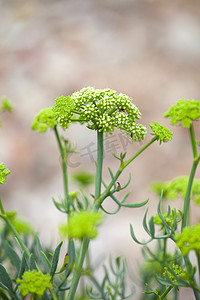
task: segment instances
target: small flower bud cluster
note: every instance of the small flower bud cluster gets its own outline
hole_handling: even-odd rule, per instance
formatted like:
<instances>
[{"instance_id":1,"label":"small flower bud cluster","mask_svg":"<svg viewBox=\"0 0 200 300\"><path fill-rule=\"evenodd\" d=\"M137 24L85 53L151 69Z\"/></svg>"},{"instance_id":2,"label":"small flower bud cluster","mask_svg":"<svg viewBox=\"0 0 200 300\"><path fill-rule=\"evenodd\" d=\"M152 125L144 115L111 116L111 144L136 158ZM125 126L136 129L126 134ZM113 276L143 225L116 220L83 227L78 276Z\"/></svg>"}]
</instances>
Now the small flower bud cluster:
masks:
<instances>
[{"instance_id":1,"label":"small flower bud cluster","mask_svg":"<svg viewBox=\"0 0 200 300\"><path fill-rule=\"evenodd\" d=\"M171 140L172 138L173 133L166 127L162 125L155 121L154 124L152 124L150 123L149 125L151 128L153 132L153 136L154 134L160 142L160 143L162 142L166 142Z\"/></svg>"},{"instance_id":2,"label":"small flower bud cluster","mask_svg":"<svg viewBox=\"0 0 200 300\"><path fill-rule=\"evenodd\" d=\"M178 265L173 264L172 267L173 270L177 276L182 278L183 279L187 281L189 281L189 277L187 273ZM165 277L167 275L172 282L177 283L177 280L172 273L171 274L167 267L164 267L163 277Z\"/></svg>"},{"instance_id":3,"label":"small flower bud cluster","mask_svg":"<svg viewBox=\"0 0 200 300\"><path fill-rule=\"evenodd\" d=\"M4 182L7 176L10 172L10 170L9 169L5 169L5 167L3 163L0 163L0 184L4 184Z\"/></svg>"},{"instance_id":4,"label":"small flower bud cluster","mask_svg":"<svg viewBox=\"0 0 200 300\"><path fill-rule=\"evenodd\" d=\"M29 294L40 296L42 296L47 288L49 288L52 286L51 281L51 276L48 274L42 274L42 273L35 270L31 271L27 271L22 275L22 279L18 278L16 281L18 285L19 283L19 289L21 292L22 296L25 296Z\"/></svg>"},{"instance_id":5,"label":"small flower bud cluster","mask_svg":"<svg viewBox=\"0 0 200 300\"><path fill-rule=\"evenodd\" d=\"M45 108L40 111L35 117L32 123L32 127L31 125L32 130L38 130L39 133L43 133L46 132L47 128L53 128L55 127L57 123L56 119L55 114L52 109L52 107L48 107L50 108Z\"/></svg>"},{"instance_id":6,"label":"small flower bud cluster","mask_svg":"<svg viewBox=\"0 0 200 300\"><path fill-rule=\"evenodd\" d=\"M140 119L140 112L137 107L133 104L131 100L127 95L123 94L117 94L114 90L106 89L101 90L96 88L96 90L92 87L88 87L74 93L71 97L74 101L75 105L75 109L79 111L81 115L81 118L88 122L88 128L101 131L112 133L116 127L121 130L125 130L130 136L133 140L143 140L145 136L146 132L146 128L140 124L136 124L136 119Z\"/></svg>"},{"instance_id":7,"label":"small flower bud cluster","mask_svg":"<svg viewBox=\"0 0 200 300\"><path fill-rule=\"evenodd\" d=\"M200 251L200 222L192 227L187 227L183 229L183 231L175 236L176 243L177 245L180 249L183 255L187 255L191 250Z\"/></svg>"},{"instance_id":8,"label":"small flower bud cluster","mask_svg":"<svg viewBox=\"0 0 200 300\"><path fill-rule=\"evenodd\" d=\"M172 106L164 115L164 117L172 118L171 119L171 124L174 125L179 124L183 126L183 127L187 127L189 128L192 124L193 121L199 119L200 117L200 102L197 100L188 100L182 99L178 101L177 104Z\"/></svg>"},{"instance_id":9,"label":"small flower bud cluster","mask_svg":"<svg viewBox=\"0 0 200 300\"><path fill-rule=\"evenodd\" d=\"M87 237L91 239L94 239L97 235L97 227L102 221L102 214L98 212L86 211L81 211L69 217L68 222L67 224L61 224L59 228L61 235L65 236L66 235L71 238L77 239L81 239L85 237Z\"/></svg>"}]
</instances>

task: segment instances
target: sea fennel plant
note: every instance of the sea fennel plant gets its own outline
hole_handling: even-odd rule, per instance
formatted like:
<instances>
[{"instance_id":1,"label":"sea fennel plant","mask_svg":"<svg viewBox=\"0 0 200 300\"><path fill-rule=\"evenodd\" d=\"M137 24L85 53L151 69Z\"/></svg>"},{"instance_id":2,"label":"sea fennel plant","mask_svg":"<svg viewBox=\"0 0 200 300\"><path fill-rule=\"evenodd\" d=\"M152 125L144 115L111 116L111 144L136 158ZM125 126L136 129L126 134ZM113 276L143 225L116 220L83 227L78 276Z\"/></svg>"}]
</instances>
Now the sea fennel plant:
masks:
<instances>
[{"instance_id":1,"label":"sea fennel plant","mask_svg":"<svg viewBox=\"0 0 200 300\"><path fill-rule=\"evenodd\" d=\"M110 182L106 183L102 176L103 164L104 136L108 134L112 134L116 128L126 133L129 138L135 142L144 140L147 129L141 124L137 123L141 115L138 109L127 95L119 94L107 88L102 90L89 87L74 93L70 96L57 98L53 107L45 108L38 113L32 123L32 129L44 134L49 127L54 133L61 156L64 192L63 198L58 200L53 199L56 208L67 216L66 223L60 225L60 231L63 237L68 239L68 247L64 258L61 253L62 240L54 250L45 248L29 225L25 231L16 226L16 217L11 217L14 213L6 212L0 202L0 216L3 221L1 230L0 273L0 298L5 299L24 299L28 294L33 299L57 300L88 299L124 299L134 297L126 290L126 262L121 258L110 258L109 266L103 266L104 274L103 279L97 278L89 259L89 246L92 239L96 238L98 231L98 226L104 221L103 214L112 214L105 209L103 203L108 198L117 205L116 214L122 207L135 208L146 205L148 200L139 203L125 202L131 191L126 192L122 199L118 198L120 191L126 189L131 179L130 175L126 184L121 186L119 177L126 167L130 164L152 144L157 141L161 143L172 140L172 131L157 122L149 124L152 131L152 137L138 152L126 159L126 153L121 153L119 157L113 154L120 165L115 173L108 167ZM172 108L164 116L173 118L173 123L184 121L183 126L188 125L191 138L194 160L190 176L187 185L183 212L168 208L167 212L161 212L162 199L165 195L164 188L159 191L160 200L158 204L157 215L150 218L147 223L147 209L143 221L143 226L150 238L145 242L141 242L136 238L133 227L131 225L131 235L134 241L144 245L143 252L146 261L141 269L142 280L148 287L143 299L165 299L170 291L174 290L175 300L178 296L178 287L185 286L193 288L195 299L199 299L199 288L195 278L195 269L192 265L189 256L190 251L195 250L199 262L198 234L199 226L188 228L190 197L194 180L195 171L199 161L195 140L192 122L200 117L198 102L180 100L174 110L181 104L181 109L186 111L179 113L180 117L174 120L176 114ZM69 153L76 151L67 139L62 136L68 129L71 123L78 123L86 126L91 130L95 130L97 135L97 154L94 193L89 195L81 191L76 192L70 191L68 169L67 169ZM9 172L1 163L0 176L2 185ZM167 244L168 239L173 240L175 247L175 253L168 253ZM153 285L148 274L154 264L156 272ZM156 249L152 250L146 245L155 239L158 243ZM79 284L83 276L88 278L87 284ZM183 237L189 234L194 237L189 242ZM178 223L182 223L182 230L178 233ZM159 233L155 230L159 227ZM62 261L61 267L58 261Z\"/></svg>"}]
</instances>

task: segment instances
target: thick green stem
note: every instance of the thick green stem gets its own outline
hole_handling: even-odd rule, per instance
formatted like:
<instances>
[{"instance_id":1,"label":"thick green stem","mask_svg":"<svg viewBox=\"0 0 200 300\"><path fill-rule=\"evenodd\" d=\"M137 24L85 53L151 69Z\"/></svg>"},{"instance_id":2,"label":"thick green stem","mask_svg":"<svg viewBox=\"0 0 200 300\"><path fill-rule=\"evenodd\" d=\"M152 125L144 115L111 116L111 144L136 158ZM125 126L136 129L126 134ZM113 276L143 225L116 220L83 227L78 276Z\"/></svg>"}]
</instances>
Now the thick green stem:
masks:
<instances>
[{"instance_id":1,"label":"thick green stem","mask_svg":"<svg viewBox=\"0 0 200 300\"><path fill-rule=\"evenodd\" d=\"M100 131L102 132L97 131L97 157L96 174L95 191L95 199L98 199L101 193L102 174L103 158L103 131Z\"/></svg>"},{"instance_id":2,"label":"thick green stem","mask_svg":"<svg viewBox=\"0 0 200 300\"><path fill-rule=\"evenodd\" d=\"M190 200L192 188L194 178L195 174L199 161L200 158L199 157L195 159L194 159L190 174L189 178L188 183L186 194L184 201L183 217L182 224L182 231L188 224L188 220L190 204Z\"/></svg>"},{"instance_id":3,"label":"thick green stem","mask_svg":"<svg viewBox=\"0 0 200 300\"><path fill-rule=\"evenodd\" d=\"M197 156L197 151L196 142L194 134L193 126L191 124L191 127L189 129L191 144L192 146L193 156L194 160Z\"/></svg>"},{"instance_id":4,"label":"thick green stem","mask_svg":"<svg viewBox=\"0 0 200 300\"><path fill-rule=\"evenodd\" d=\"M89 238L85 238L82 240L80 252L76 263L71 286L67 298L67 300L73 300L75 295L80 278L84 260L88 249L89 243L90 242ZM103 132L101 132L97 131L97 158L96 173L95 194L95 199L98 199L101 193L102 172L103 160Z\"/></svg>"},{"instance_id":5,"label":"thick green stem","mask_svg":"<svg viewBox=\"0 0 200 300\"><path fill-rule=\"evenodd\" d=\"M188 224L189 216L190 200L193 182L195 174L200 158L197 153L196 142L194 132L192 124L191 127L189 129L191 144L193 153L193 162L189 178L186 194L184 201L183 219L182 224L182 231Z\"/></svg>"},{"instance_id":6,"label":"thick green stem","mask_svg":"<svg viewBox=\"0 0 200 300\"><path fill-rule=\"evenodd\" d=\"M198 268L199 280L199 284L200 282L200 255L199 251L194 251L196 252L197 262Z\"/></svg>"},{"instance_id":7,"label":"thick green stem","mask_svg":"<svg viewBox=\"0 0 200 300\"><path fill-rule=\"evenodd\" d=\"M54 130L56 137L58 143L59 149L61 156L62 169L63 177L64 192L65 196L65 206L69 214L69 207L70 205L68 199L68 182L67 165L67 154L61 142L61 140L56 126L54 129Z\"/></svg>"}]
</instances>

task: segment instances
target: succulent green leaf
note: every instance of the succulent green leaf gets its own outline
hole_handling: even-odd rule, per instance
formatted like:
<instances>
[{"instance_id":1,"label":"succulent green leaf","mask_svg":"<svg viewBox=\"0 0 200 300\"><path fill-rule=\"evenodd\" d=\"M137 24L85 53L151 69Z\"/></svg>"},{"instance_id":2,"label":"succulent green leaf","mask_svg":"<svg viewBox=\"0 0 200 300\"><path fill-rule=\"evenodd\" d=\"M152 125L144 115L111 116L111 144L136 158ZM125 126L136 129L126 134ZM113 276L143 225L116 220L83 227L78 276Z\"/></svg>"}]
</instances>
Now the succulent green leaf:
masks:
<instances>
[{"instance_id":1,"label":"succulent green leaf","mask_svg":"<svg viewBox=\"0 0 200 300\"><path fill-rule=\"evenodd\" d=\"M6 270L2 264L0 264L0 281L9 291L13 292L13 288L12 281L9 275Z\"/></svg>"},{"instance_id":2,"label":"succulent green leaf","mask_svg":"<svg viewBox=\"0 0 200 300\"><path fill-rule=\"evenodd\" d=\"M33 254L31 253L29 260L29 269L32 270L37 270L36 262Z\"/></svg>"},{"instance_id":3,"label":"succulent green leaf","mask_svg":"<svg viewBox=\"0 0 200 300\"><path fill-rule=\"evenodd\" d=\"M48 259L47 258L47 257L45 258L43 254L44 253L39 239L36 235L36 239L38 254L43 266L46 273L49 273L50 269L50 263ZM48 263L47 261L48 260Z\"/></svg>"},{"instance_id":4,"label":"succulent green leaf","mask_svg":"<svg viewBox=\"0 0 200 300\"><path fill-rule=\"evenodd\" d=\"M27 256L25 252L24 253L23 251L22 256L20 267L19 269L18 276L16 277L20 278L21 278L21 277L25 271L26 269L27 267L28 269L28 265L26 261Z\"/></svg>"},{"instance_id":5,"label":"succulent green leaf","mask_svg":"<svg viewBox=\"0 0 200 300\"><path fill-rule=\"evenodd\" d=\"M63 243L62 240L56 248L53 255L52 262L50 270L50 276L54 276L55 273L57 268L59 257L61 247Z\"/></svg>"},{"instance_id":6,"label":"succulent green leaf","mask_svg":"<svg viewBox=\"0 0 200 300\"><path fill-rule=\"evenodd\" d=\"M16 268L17 272L19 271L20 267L20 259L18 255L15 251L8 243L7 241L5 244L5 248L7 255L9 258L13 266Z\"/></svg>"}]
</instances>

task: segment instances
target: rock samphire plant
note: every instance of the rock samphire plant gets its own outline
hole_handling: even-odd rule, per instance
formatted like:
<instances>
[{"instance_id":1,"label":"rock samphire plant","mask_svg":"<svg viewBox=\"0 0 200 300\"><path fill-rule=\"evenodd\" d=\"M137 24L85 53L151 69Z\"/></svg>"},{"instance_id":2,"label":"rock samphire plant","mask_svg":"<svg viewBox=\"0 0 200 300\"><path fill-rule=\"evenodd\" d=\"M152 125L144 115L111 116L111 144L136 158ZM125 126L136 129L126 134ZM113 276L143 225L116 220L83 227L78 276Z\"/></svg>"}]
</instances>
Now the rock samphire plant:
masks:
<instances>
[{"instance_id":1,"label":"rock samphire plant","mask_svg":"<svg viewBox=\"0 0 200 300\"><path fill-rule=\"evenodd\" d=\"M103 273L96 275L95 268L90 262L88 249L91 240L97 237L98 227L103 221L103 214L115 214L123 207L132 209L140 207L147 205L148 200L138 203L131 201L127 202L130 191L125 192L120 200L120 191L126 189L131 179L130 175L126 184L122 186L119 178L128 165L132 164L141 154L155 142L164 143L172 140L172 131L157 122L149 124L153 137L135 154L122 153L118 156L113 154L119 167L115 173L108 167L110 179L107 183L102 177L104 140L105 135L112 134L116 128L126 133L133 142L144 141L146 133L146 127L137 122L140 118L141 113L126 94L117 94L114 90L106 89L101 90L88 87L74 93L70 96L57 98L53 107L45 108L38 113L32 123L32 129L44 134L49 127L55 135L60 153L63 178L64 191L62 199L57 200L53 199L56 208L62 213L66 215L66 224L60 225L60 231L67 241L67 249L62 250L62 240L54 250L46 249L30 225L18 217L16 212L6 211L0 201L1 233L0 248L0 299L40 299L49 300L95 299L114 300L131 298L135 299L134 291L127 288L126 280L127 268L125 260L120 257L110 259L108 266L103 265ZM180 100L163 115L171 120L171 124L188 128L193 156L191 171L188 177L181 176L168 182L156 182L152 187L158 196L157 214L148 219L147 208L141 224L149 237L145 242L141 240L131 224L130 233L134 243L141 244L144 261L139 270L141 284L143 288L140 299L179 299L179 293L180 287L186 287L191 289L195 299L200 299L199 275L200 271L200 223L191 226L190 213L190 202L192 198L197 206L200 201L200 183L194 176L199 163L200 156L198 150L199 143L195 137L193 123L200 118L200 101ZM91 182L91 177L85 171L77 176L81 186L80 191L76 192L71 191L69 187L69 177L67 168L69 155L75 150L67 139L60 134L67 130L71 123L79 123L96 132L97 138L97 157L95 165L96 171L93 195L83 191L84 186ZM166 200L178 197L184 199L182 211L176 209L166 208ZM0 167L0 183L3 184L10 171L1 162ZM117 210L111 213L105 209L104 202L107 198L115 203ZM10 103L4 100L1 104L1 112L11 109ZM196 260L191 260L191 253L196 254ZM148 246L154 240L154 248Z\"/></svg>"}]
</instances>

